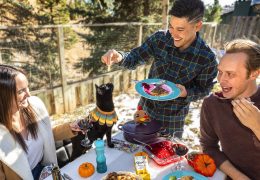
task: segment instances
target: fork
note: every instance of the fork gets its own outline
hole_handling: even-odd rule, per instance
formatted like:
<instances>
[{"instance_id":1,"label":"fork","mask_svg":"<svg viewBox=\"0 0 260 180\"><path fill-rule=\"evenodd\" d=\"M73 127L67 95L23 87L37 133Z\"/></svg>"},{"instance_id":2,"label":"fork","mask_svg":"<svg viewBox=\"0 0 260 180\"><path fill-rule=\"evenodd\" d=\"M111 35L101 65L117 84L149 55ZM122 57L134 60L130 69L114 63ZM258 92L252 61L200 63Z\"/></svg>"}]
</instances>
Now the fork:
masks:
<instances>
[{"instance_id":1,"label":"fork","mask_svg":"<svg viewBox=\"0 0 260 180\"><path fill-rule=\"evenodd\" d=\"M138 140L135 138L133 138L133 140L139 143L144 146L148 146L152 151L152 147L148 144Z\"/></svg>"},{"instance_id":2,"label":"fork","mask_svg":"<svg viewBox=\"0 0 260 180\"><path fill-rule=\"evenodd\" d=\"M63 178L66 180L73 180L68 174L64 173L63 174Z\"/></svg>"},{"instance_id":3,"label":"fork","mask_svg":"<svg viewBox=\"0 0 260 180\"><path fill-rule=\"evenodd\" d=\"M158 86L162 86L160 85L166 84L167 81L165 80L161 80L156 83L153 83L154 86L155 84L156 88ZM135 83L138 83L140 81L132 79L131 81Z\"/></svg>"},{"instance_id":4,"label":"fork","mask_svg":"<svg viewBox=\"0 0 260 180\"><path fill-rule=\"evenodd\" d=\"M163 86L162 85L166 84L167 81L165 80L161 80L156 83L153 84L157 87Z\"/></svg>"}]
</instances>

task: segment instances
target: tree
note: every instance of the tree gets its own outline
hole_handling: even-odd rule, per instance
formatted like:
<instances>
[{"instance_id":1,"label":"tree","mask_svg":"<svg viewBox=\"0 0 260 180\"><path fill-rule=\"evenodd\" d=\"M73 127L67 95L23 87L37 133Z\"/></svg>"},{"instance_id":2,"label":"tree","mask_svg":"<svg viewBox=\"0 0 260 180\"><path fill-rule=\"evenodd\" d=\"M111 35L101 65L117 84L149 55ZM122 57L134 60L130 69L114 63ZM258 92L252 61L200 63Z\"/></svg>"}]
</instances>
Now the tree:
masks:
<instances>
[{"instance_id":1,"label":"tree","mask_svg":"<svg viewBox=\"0 0 260 180\"><path fill-rule=\"evenodd\" d=\"M161 0L70 0L37 0L34 6L30 5L30 0L4 0L4 4L0 2L0 14L1 12L0 22L4 25L17 26L21 25L29 28L1 31L1 38L5 40L0 42L1 54L5 56L4 59L13 58L7 54L24 54L29 60L33 59L35 63L25 64L26 68L31 74L35 83L43 85L59 80L59 66L55 60L57 59L57 30L54 28L30 28L30 25L41 25L62 24L83 22L84 23L100 23L123 22L161 22L161 15L162 9ZM127 51L136 46L137 41L138 27L134 26L116 27L113 26L109 27L91 27L87 28L88 35L75 31L71 28L64 28L65 48L69 49L72 44L77 42L77 37L83 37L86 41L88 47L92 49L90 56L82 60L76 67L83 68L83 71L89 71L93 68L93 75L102 72L106 67L101 65L100 57L107 49L114 48ZM143 37L152 33L150 29L144 26Z\"/></svg>"},{"instance_id":2,"label":"tree","mask_svg":"<svg viewBox=\"0 0 260 180\"><path fill-rule=\"evenodd\" d=\"M161 22L162 3L161 0L146 0L142 1L138 0L116 0L118 1L114 1L114 13L113 20L117 22L121 21L122 22L128 21L133 22Z\"/></svg>"},{"instance_id":3,"label":"tree","mask_svg":"<svg viewBox=\"0 0 260 180\"><path fill-rule=\"evenodd\" d=\"M56 60L58 55L57 46L57 30L53 28L31 28L30 25L61 24L67 24L69 21L69 12L66 6L66 0L50 0L38 1L38 6L34 7L31 6L29 0L23 0L19 1L13 0L5 0L5 3L0 3L1 11L1 20L2 24L12 26L25 26L22 28L12 28L1 30L1 38L4 39L0 43L1 56L5 63L11 63L11 59L18 58L22 67L29 73L30 83L32 89L39 88L47 84L51 86L59 84L59 65ZM65 42L65 48L69 48L71 44L76 42L75 33L69 29L64 30L65 37L68 37Z\"/></svg>"},{"instance_id":4,"label":"tree","mask_svg":"<svg viewBox=\"0 0 260 180\"><path fill-rule=\"evenodd\" d=\"M221 20L221 16L222 8L219 3L219 0L214 0L214 1L213 5L207 5L206 8L204 19L204 21L209 22L215 22L219 23Z\"/></svg>"},{"instance_id":5,"label":"tree","mask_svg":"<svg viewBox=\"0 0 260 180\"><path fill-rule=\"evenodd\" d=\"M89 0L88 3L91 7L89 12L85 19L85 22L101 23L122 22L161 22L161 15L162 9L161 0L147 0L143 1L137 0L93 0L91 1ZM137 46L137 35L139 30L137 26L130 26L118 27L113 26L109 27L90 27L91 34L86 35L78 34L85 39L89 47L92 47L91 55L87 58L83 58L80 63L76 64L75 68L81 68L85 72L90 72L91 70L90 77L95 75L106 71L106 66L100 62L100 57L109 49L115 48L119 50L128 51L133 48ZM149 28L143 26L143 37L147 36L156 31L151 32ZM114 70L119 67L115 66L111 66Z\"/></svg>"},{"instance_id":6,"label":"tree","mask_svg":"<svg viewBox=\"0 0 260 180\"><path fill-rule=\"evenodd\" d=\"M5 0L1 2L0 3L0 14L1 12L0 23L3 25L9 25L13 26L18 25L29 25L34 23L32 22L35 22L32 11L33 7L30 5L28 0L19 1L11 0Z\"/></svg>"}]
</instances>

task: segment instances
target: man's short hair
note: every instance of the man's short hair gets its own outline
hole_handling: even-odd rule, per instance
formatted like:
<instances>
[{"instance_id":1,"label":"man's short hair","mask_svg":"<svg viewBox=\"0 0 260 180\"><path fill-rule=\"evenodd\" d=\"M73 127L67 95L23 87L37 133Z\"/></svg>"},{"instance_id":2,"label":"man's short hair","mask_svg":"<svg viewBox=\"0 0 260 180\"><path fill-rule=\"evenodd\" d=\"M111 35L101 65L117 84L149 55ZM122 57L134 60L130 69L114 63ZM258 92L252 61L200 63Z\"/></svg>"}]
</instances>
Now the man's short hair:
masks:
<instances>
[{"instance_id":1,"label":"man's short hair","mask_svg":"<svg viewBox=\"0 0 260 180\"><path fill-rule=\"evenodd\" d=\"M249 76L251 72L259 69L260 67L260 45L248 39L235 39L225 44L225 47L226 53L237 53L241 52L245 53L248 57L247 61L246 66L248 72L248 76Z\"/></svg>"},{"instance_id":2,"label":"man's short hair","mask_svg":"<svg viewBox=\"0 0 260 180\"><path fill-rule=\"evenodd\" d=\"M180 18L187 18L189 22L198 22L202 20L203 18L205 7L204 8L204 3L200 0L175 0L171 9L169 12L170 15Z\"/></svg>"}]
</instances>

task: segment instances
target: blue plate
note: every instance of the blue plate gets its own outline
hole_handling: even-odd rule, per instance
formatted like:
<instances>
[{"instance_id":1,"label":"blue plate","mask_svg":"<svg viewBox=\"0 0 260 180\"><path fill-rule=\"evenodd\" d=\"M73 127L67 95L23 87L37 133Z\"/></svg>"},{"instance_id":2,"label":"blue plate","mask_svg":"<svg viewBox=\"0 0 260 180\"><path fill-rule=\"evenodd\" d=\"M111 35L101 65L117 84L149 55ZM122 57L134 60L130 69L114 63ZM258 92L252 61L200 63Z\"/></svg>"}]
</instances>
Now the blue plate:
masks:
<instances>
[{"instance_id":1,"label":"blue plate","mask_svg":"<svg viewBox=\"0 0 260 180\"><path fill-rule=\"evenodd\" d=\"M207 180L209 179L204 176L192 171L176 171L174 172L173 172L163 177L163 180L169 180L170 178L170 176L176 176L176 178L181 178L183 176L191 176L196 180Z\"/></svg>"},{"instance_id":2,"label":"blue plate","mask_svg":"<svg viewBox=\"0 0 260 180\"><path fill-rule=\"evenodd\" d=\"M161 87L169 92L167 95L161 96L155 96L151 95L144 90L144 85L143 87L142 83L146 83L150 85L151 85L151 89L155 88L155 85L152 84L154 84L162 82L162 79L144 79L146 80L139 81L136 83L135 88L138 93L142 96L148 99L160 101L165 101L175 99L179 96L181 92L179 88L173 83L169 81L166 81L166 83L162 85L161 86Z\"/></svg>"}]
</instances>

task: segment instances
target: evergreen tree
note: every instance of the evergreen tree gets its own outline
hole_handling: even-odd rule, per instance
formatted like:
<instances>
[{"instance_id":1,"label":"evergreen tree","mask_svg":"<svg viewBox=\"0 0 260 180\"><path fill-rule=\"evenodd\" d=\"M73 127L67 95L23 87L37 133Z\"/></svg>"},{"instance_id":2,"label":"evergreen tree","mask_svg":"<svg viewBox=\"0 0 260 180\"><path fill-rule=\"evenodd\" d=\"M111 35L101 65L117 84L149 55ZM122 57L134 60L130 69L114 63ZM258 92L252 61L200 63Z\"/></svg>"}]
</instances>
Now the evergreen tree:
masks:
<instances>
[{"instance_id":1,"label":"evergreen tree","mask_svg":"<svg viewBox=\"0 0 260 180\"><path fill-rule=\"evenodd\" d=\"M206 6L205 16L204 17L204 21L209 22L215 22L219 23L221 20L221 15L222 9L219 3L219 0L214 0L214 1L213 5L210 5Z\"/></svg>"},{"instance_id":2,"label":"evergreen tree","mask_svg":"<svg viewBox=\"0 0 260 180\"><path fill-rule=\"evenodd\" d=\"M116 0L114 3L114 13L113 20L118 22L123 21L123 22L127 21L134 22L161 22L162 3L161 0L142 0L144 1L136 0Z\"/></svg>"},{"instance_id":3,"label":"evergreen tree","mask_svg":"<svg viewBox=\"0 0 260 180\"><path fill-rule=\"evenodd\" d=\"M51 86L59 84L59 65L57 61L58 52L57 43L57 30L53 28L30 28L30 25L61 24L65 24L69 22L69 12L66 6L66 0L58 1L49 0L39 1L36 7L32 7L27 0L16 1L14 0L5 0L5 3L0 3L1 11L1 21L3 25L18 26L27 26L23 28L8 29L2 30L1 37L5 40L0 42L2 59L7 63L19 54L24 54L24 55L28 61L21 60L23 61L22 66L29 72L30 84L33 88L39 88L48 84ZM77 41L75 33L69 29L64 29L64 37L68 37L65 42L65 48L69 48L71 44L75 43Z\"/></svg>"},{"instance_id":4,"label":"evergreen tree","mask_svg":"<svg viewBox=\"0 0 260 180\"><path fill-rule=\"evenodd\" d=\"M91 4L91 9L88 16L86 18L86 22L100 23L123 22L161 22L161 13L162 11L161 0L147 0L143 1L137 0L105 0L101 1L97 0L89 1L88 0L88 4ZM86 72L91 71L90 75L95 75L100 73L105 72L107 67L101 63L100 58L108 49L114 48L119 50L128 51L137 46L137 38L139 27L135 26L120 26L118 27L112 26L110 27L89 27L92 33L86 36L87 35L80 34L86 41L90 47L93 47L91 54L88 58L84 58L81 62L76 65L76 68L82 68ZM146 37L160 28L161 27L156 27L156 29L152 30L144 26L143 37ZM111 66L114 70L118 68L117 66Z\"/></svg>"},{"instance_id":5,"label":"evergreen tree","mask_svg":"<svg viewBox=\"0 0 260 180\"><path fill-rule=\"evenodd\" d=\"M29 3L29 0L23 0L19 1L15 0L2 0L4 1L0 1L0 14L1 12L0 21L1 25L9 26L26 25L31 25L35 22L34 17L32 12L33 8Z\"/></svg>"},{"instance_id":6,"label":"evergreen tree","mask_svg":"<svg viewBox=\"0 0 260 180\"><path fill-rule=\"evenodd\" d=\"M62 24L66 24L73 20L73 22L96 23L126 22L161 22L161 13L162 11L161 0L145 0L141 1L135 0L65 0L37 0L34 8L29 4L29 0L5 0L5 3L0 3L0 10L1 14L0 21L6 25L39 25ZM19 52L24 53L31 57L35 60L35 65L25 66L32 74L35 82L46 84L46 82L50 82L58 80L59 68L56 61L57 57L57 30L54 28L37 29L27 28L14 31L10 29L3 34L3 39L7 39L11 40L12 47L10 49L10 42L5 42L0 45L5 46L8 52L3 54ZM93 75L97 73L103 72L106 67L101 65L100 58L108 49L115 48L126 51L135 47L137 42L138 27L134 26L120 27L110 26L112 27L90 27L86 29L91 33L87 35L79 33L76 34L72 29L64 28L65 46L66 50L77 41L77 36L84 37L89 47L93 48L90 57L83 59L76 67L82 68L86 71L93 70ZM149 35L156 30L150 31L148 27L144 27L143 33Z\"/></svg>"},{"instance_id":7,"label":"evergreen tree","mask_svg":"<svg viewBox=\"0 0 260 180\"><path fill-rule=\"evenodd\" d=\"M70 20L69 10L68 9L66 4L66 0L38 0L37 14L39 19L40 24L67 24Z\"/></svg>"}]
</instances>

